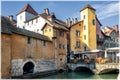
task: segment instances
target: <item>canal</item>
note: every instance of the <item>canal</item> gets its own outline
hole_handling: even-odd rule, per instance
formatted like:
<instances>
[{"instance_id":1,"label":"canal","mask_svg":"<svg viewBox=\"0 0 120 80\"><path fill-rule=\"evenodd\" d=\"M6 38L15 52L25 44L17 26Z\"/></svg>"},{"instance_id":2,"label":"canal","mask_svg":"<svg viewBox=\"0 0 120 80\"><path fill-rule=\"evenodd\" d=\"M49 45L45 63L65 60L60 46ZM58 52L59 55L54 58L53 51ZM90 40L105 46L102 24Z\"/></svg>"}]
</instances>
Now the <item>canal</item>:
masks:
<instances>
[{"instance_id":1,"label":"canal","mask_svg":"<svg viewBox=\"0 0 120 80\"><path fill-rule=\"evenodd\" d=\"M118 74L106 74L98 75L87 72L63 72L54 74L50 75L47 75L43 77L39 77L39 79L117 79Z\"/></svg>"}]
</instances>

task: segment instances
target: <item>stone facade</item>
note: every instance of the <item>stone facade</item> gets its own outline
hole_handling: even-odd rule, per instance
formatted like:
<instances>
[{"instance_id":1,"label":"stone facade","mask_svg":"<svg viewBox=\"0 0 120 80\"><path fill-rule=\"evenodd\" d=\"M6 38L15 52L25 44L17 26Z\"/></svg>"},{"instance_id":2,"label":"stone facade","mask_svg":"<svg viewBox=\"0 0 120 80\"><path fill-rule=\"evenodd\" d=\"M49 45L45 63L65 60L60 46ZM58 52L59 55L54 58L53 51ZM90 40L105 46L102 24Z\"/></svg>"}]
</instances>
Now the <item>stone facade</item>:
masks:
<instances>
[{"instance_id":1,"label":"stone facade","mask_svg":"<svg viewBox=\"0 0 120 80\"><path fill-rule=\"evenodd\" d=\"M49 70L55 70L57 69L55 61L54 46L53 42L46 36L29 31L15 27L11 26L11 25L8 19L4 17L2 17L2 26L1 43L2 48L1 51L1 58L2 58L1 62L2 78L8 78L12 76L16 76L23 75L24 71L23 67L29 62L34 65L33 73L38 72L40 72Z\"/></svg>"},{"instance_id":2,"label":"stone facade","mask_svg":"<svg viewBox=\"0 0 120 80\"><path fill-rule=\"evenodd\" d=\"M43 27L42 31L43 29L43 34L47 36L51 39L53 40L54 46L55 48L54 49L56 56L55 54L56 62L58 69L64 69L65 67L66 62L67 48L67 33L69 32L63 29L59 29L52 27L53 26L49 23L45 23L47 24ZM53 39L54 38L56 39Z\"/></svg>"},{"instance_id":3,"label":"stone facade","mask_svg":"<svg viewBox=\"0 0 120 80\"><path fill-rule=\"evenodd\" d=\"M1 37L1 73L2 71L1 76L3 78L9 78L11 75L11 70L10 72L11 68L11 39L10 35L6 34L2 34Z\"/></svg>"},{"instance_id":4,"label":"stone facade","mask_svg":"<svg viewBox=\"0 0 120 80\"><path fill-rule=\"evenodd\" d=\"M32 73L41 72L54 70L58 69L56 67L55 60L53 59L46 59L42 58L44 59L36 59L34 62L32 59L28 59L25 61L22 59L13 59L12 61L11 68L12 66L11 74L12 76L16 76L23 75L23 69L24 65L28 62L32 62L34 65L34 72Z\"/></svg>"},{"instance_id":5,"label":"stone facade","mask_svg":"<svg viewBox=\"0 0 120 80\"><path fill-rule=\"evenodd\" d=\"M6 34L2 34L2 56L1 54L2 58L2 78L13 76L16 76L23 75L23 67L27 62L31 62L33 63L35 67L34 68L34 72L38 72L50 70L53 70L58 69L56 67L54 53L52 42L46 41L46 46L43 46L43 44L42 40L37 39L33 38L31 38L31 44L28 44L27 41L27 36L25 36L17 34L8 35ZM3 60L6 58L8 60ZM4 72L6 73L3 73Z\"/></svg>"}]
</instances>

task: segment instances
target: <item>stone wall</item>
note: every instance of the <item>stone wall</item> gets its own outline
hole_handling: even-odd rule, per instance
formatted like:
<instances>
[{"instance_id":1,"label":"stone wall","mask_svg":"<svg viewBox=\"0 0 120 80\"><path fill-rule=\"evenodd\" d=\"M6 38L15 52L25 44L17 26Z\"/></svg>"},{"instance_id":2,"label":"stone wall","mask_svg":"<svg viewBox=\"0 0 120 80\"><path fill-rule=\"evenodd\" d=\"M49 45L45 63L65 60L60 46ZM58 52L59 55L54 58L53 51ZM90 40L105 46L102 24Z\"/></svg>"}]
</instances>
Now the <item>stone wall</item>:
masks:
<instances>
[{"instance_id":1,"label":"stone wall","mask_svg":"<svg viewBox=\"0 0 120 80\"><path fill-rule=\"evenodd\" d=\"M4 78L9 78L11 75L11 70L10 72L11 68L11 39L10 35L4 34L2 35L1 36L1 77Z\"/></svg>"},{"instance_id":2,"label":"stone wall","mask_svg":"<svg viewBox=\"0 0 120 80\"><path fill-rule=\"evenodd\" d=\"M98 74L99 74L107 72L107 70L110 70L108 69L113 70L118 69L119 71L119 67L118 63L110 63L106 64L96 64L97 75Z\"/></svg>"},{"instance_id":3,"label":"stone wall","mask_svg":"<svg viewBox=\"0 0 120 80\"><path fill-rule=\"evenodd\" d=\"M23 75L23 69L24 65L28 62L32 62L34 65L34 72L32 73L40 72L49 71L58 69L57 68L55 62L55 60L53 59L36 59L36 61L31 60L33 59L28 59L25 61L22 59L13 59L12 62L12 68L11 72L12 76L18 76Z\"/></svg>"}]
</instances>

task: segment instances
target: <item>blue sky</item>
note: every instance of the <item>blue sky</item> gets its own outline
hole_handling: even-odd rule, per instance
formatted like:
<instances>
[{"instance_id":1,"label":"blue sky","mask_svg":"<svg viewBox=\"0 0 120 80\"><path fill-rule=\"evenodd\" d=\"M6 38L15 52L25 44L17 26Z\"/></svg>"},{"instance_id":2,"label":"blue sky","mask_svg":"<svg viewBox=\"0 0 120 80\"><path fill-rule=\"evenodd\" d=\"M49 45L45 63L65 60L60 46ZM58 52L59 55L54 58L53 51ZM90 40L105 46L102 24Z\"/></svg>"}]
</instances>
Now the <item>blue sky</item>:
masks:
<instances>
[{"instance_id":1,"label":"blue sky","mask_svg":"<svg viewBox=\"0 0 120 80\"><path fill-rule=\"evenodd\" d=\"M80 10L87 4L89 4L96 9L96 13L98 17L98 18L102 24L103 26L101 27L105 26L109 26L111 27L117 25L115 24L119 24L119 2L117 1L2 1L1 6L1 15L6 16L10 15L14 15L15 20L16 18L16 14L28 3L40 14L44 12L42 11L46 8L49 8L50 12L54 12L57 18L61 20L66 21L67 18L75 18L77 17L80 21Z\"/></svg>"}]
</instances>

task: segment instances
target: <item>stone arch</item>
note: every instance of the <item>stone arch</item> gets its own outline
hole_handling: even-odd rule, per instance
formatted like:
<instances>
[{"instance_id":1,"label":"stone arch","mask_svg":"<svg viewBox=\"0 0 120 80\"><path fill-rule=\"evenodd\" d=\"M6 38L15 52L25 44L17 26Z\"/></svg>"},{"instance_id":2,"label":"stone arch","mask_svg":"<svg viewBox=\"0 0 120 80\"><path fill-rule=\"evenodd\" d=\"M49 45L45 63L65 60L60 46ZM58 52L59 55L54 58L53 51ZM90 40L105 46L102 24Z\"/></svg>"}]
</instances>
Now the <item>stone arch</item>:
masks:
<instances>
[{"instance_id":1,"label":"stone arch","mask_svg":"<svg viewBox=\"0 0 120 80\"><path fill-rule=\"evenodd\" d=\"M23 74L25 70L25 66L31 66L32 69L33 67L33 71L31 73L37 72L36 71L36 66L35 62L31 59L29 59L24 62L23 63L21 67L22 73ZM31 68L29 67L28 67L29 69Z\"/></svg>"},{"instance_id":2,"label":"stone arch","mask_svg":"<svg viewBox=\"0 0 120 80\"><path fill-rule=\"evenodd\" d=\"M103 69L99 71L99 74L111 73L115 73L119 72L119 69L118 69L106 68L108 69Z\"/></svg>"},{"instance_id":3,"label":"stone arch","mask_svg":"<svg viewBox=\"0 0 120 80\"><path fill-rule=\"evenodd\" d=\"M79 66L75 68L74 71L87 71L91 73L95 73L89 68L84 66Z\"/></svg>"}]
</instances>

